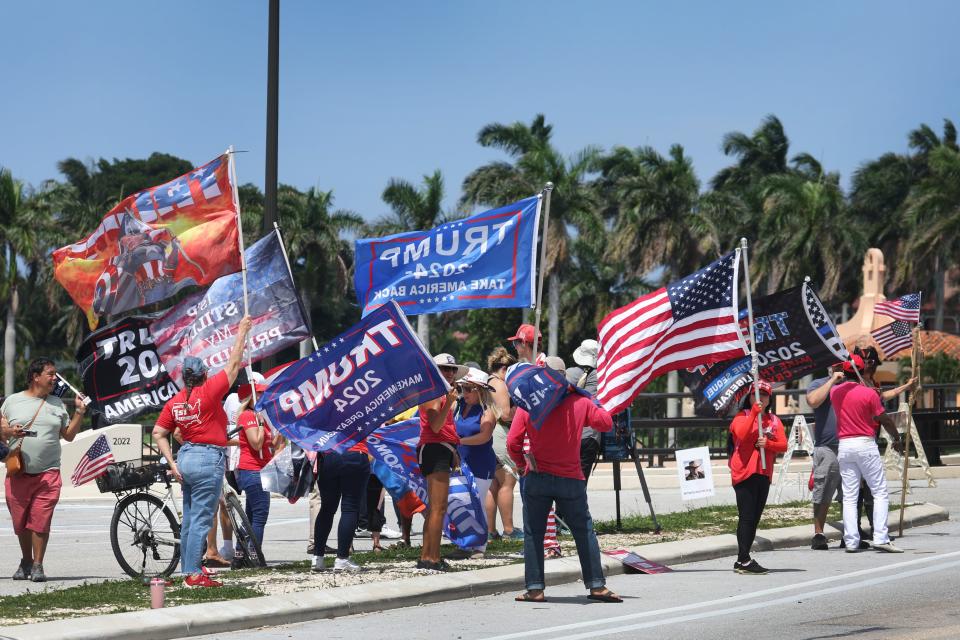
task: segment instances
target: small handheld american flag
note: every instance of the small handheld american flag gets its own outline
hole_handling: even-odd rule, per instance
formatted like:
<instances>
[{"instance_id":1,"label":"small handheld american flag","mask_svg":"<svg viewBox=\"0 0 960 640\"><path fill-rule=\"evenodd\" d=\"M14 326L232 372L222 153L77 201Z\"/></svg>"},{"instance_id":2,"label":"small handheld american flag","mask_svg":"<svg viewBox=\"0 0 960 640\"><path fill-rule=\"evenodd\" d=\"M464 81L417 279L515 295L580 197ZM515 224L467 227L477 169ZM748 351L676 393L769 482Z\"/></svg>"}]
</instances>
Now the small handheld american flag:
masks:
<instances>
[{"instance_id":1,"label":"small handheld american flag","mask_svg":"<svg viewBox=\"0 0 960 640\"><path fill-rule=\"evenodd\" d=\"M108 465L114 461L114 457L106 437L101 434L94 441L90 447L78 463L71 477L72 482L74 486L79 486L102 475L105 471Z\"/></svg>"}]
</instances>

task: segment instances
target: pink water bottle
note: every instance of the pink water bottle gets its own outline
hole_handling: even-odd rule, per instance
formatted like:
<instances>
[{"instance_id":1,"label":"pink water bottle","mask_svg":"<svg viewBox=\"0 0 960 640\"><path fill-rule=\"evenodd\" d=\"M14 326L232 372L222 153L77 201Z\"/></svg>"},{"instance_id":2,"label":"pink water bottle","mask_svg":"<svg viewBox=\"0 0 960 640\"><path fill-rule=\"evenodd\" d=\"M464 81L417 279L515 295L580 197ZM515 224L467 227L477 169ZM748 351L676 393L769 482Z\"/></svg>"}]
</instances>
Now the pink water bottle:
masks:
<instances>
[{"instance_id":1,"label":"pink water bottle","mask_svg":"<svg viewBox=\"0 0 960 640\"><path fill-rule=\"evenodd\" d=\"M160 577L155 577L150 581L151 605L152 609L163 608L165 603L165 586L166 582L164 578Z\"/></svg>"}]
</instances>

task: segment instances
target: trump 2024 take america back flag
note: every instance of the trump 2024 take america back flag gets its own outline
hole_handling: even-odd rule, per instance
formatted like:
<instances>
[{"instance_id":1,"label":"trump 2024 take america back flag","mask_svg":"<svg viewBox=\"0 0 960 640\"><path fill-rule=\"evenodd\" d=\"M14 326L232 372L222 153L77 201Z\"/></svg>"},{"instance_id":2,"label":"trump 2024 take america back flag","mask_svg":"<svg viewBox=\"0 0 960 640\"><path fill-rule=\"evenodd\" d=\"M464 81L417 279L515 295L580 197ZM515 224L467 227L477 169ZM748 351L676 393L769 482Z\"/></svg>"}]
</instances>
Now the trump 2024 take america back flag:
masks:
<instances>
[{"instance_id":1,"label":"trump 2024 take america back flag","mask_svg":"<svg viewBox=\"0 0 960 640\"><path fill-rule=\"evenodd\" d=\"M654 378L669 371L741 357L746 353L737 318L737 280L740 250L737 249L695 273L644 296L606 316L599 326L598 384L597 397L602 406L613 415L628 407L636 395Z\"/></svg>"},{"instance_id":2,"label":"trump 2024 take america back flag","mask_svg":"<svg viewBox=\"0 0 960 640\"><path fill-rule=\"evenodd\" d=\"M98 477L104 473L108 465L114 461L114 457L107 439L104 435L100 435L94 441L90 447L78 463L71 477L72 484L77 487Z\"/></svg>"}]
</instances>

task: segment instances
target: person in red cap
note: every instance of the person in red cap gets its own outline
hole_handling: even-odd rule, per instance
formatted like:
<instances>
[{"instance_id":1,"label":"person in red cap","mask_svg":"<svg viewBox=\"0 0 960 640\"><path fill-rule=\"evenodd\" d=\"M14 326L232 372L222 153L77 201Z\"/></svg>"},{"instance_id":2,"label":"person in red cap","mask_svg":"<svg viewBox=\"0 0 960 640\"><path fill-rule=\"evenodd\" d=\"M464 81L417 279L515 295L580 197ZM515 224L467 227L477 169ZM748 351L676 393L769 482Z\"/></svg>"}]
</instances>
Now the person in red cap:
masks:
<instances>
[{"instance_id":1,"label":"person in red cap","mask_svg":"<svg viewBox=\"0 0 960 640\"><path fill-rule=\"evenodd\" d=\"M741 574L766 574L767 570L749 555L767 498L772 479L775 457L787 450L787 441L782 422L771 411L772 388L769 382L761 379L757 384L760 401L756 404L754 389L744 398L744 409L737 414L730 426L733 448L728 461L738 509L737 539L738 543L738 557L733 570ZM762 434L758 428L758 417L762 414ZM761 452L765 458L765 469L761 464Z\"/></svg>"},{"instance_id":2,"label":"person in red cap","mask_svg":"<svg viewBox=\"0 0 960 640\"><path fill-rule=\"evenodd\" d=\"M842 483L843 500L844 539L847 552L861 552L857 513L857 498L861 478L865 480L873 497L873 548L890 553L903 552L890 542L887 525L889 499L883 464L876 442L878 427L883 426L889 434L895 448L901 446L900 435L892 418L886 414L879 395L874 389L860 383L859 372L864 369L864 360L855 353L843 366L845 381L830 390L830 399L837 418L838 445L838 458Z\"/></svg>"},{"instance_id":3,"label":"person in red cap","mask_svg":"<svg viewBox=\"0 0 960 640\"><path fill-rule=\"evenodd\" d=\"M542 351L542 334L536 330L534 326L529 324L521 324L515 335L507 339L514 347L518 355L518 361L532 363L541 366L545 365L546 356ZM535 334L536 336L538 353L534 356L533 346Z\"/></svg>"}]
</instances>

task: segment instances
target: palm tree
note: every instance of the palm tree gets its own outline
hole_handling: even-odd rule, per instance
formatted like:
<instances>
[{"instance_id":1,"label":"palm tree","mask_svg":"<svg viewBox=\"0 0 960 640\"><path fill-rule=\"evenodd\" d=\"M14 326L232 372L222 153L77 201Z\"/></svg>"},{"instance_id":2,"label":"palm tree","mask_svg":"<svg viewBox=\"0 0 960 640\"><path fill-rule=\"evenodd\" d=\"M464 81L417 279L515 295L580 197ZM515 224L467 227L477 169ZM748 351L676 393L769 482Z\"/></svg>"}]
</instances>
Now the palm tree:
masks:
<instances>
[{"instance_id":1,"label":"palm tree","mask_svg":"<svg viewBox=\"0 0 960 640\"><path fill-rule=\"evenodd\" d=\"M769 289L776 290L798 284L806 276L819 283L821 296L826 299L834 298L838 293L845 265L855 262L867 247L866 237L859 225L853 223L847 213L848 205L839 183L839 173L823 174L818 162L812 160L808 163L794 163L806 167L808 171L798 169L792 173L769 176L762 181L760 191L763 201L763 216L757 229L751 267L758 277L766 277Z\"/></svg>"},{"instance_id":2,"label":"palm tree","mask_svg":"<svg viewBox=\"0 0 960 640\"><path fill-rule=\"evenodd\" d=\"M732 189L737 190L753 185L764 176L788 172L787 165L789 142L781 122L776 116L771 114L765 117L758 128L749 136L741 132L730 132L724 136L721 147L725 155L737 157L737 163L718 172L710 183L714 190Z\"/></svg>"},{"instance_id":3,"label":"palm tree","mask_svg":"<svg viewBox=\"0 0 960 640\"><path fill-rule=\"evenodd\" d=\"M431 229L444 221L444 214L442 210L442 203L444 195L444 182L440 170L436 170L433 174L424 176L422 188L418 188L406 180L395 178L390 180L381 197L384 202L391 207L392 213L374 222L370 227L371 235L384 235L409 231ZM417 319L417 332L420 340L428 351L430 350L430 314L420 314Z\"/></svg>"},{"instance_id":4,"label":"palm tree","mask_svg":"<svg viewBox=\"0 0 960 640\"><path fill-rule=\"evenodd\" d=\"M344 209L333 209L333 191L322 191L315 186L304 193L288 185L280 185L278 189L278 218L291 265L296 274L305 311L310 322L315 301L323 300L328 307L336 307L336 300L347 300L350 280L352 249L341 235L346 232L357 232L363 227L363 220L357 213ZM301 358L313 350L305 340L301 345Z\"/></svg>"},{"instance_id":5,"label":"palm tree","mask_svg":"<svg viewBox=\"0 0 960 640\"><path fill-rule=\"evenodd\" d=\"M7 397L14 392L17 329L16 324L19 307L19 288L22 284L21 261L32 262L37 256L37 232L43 225L41 209L32 206L24 194L23 183L14 179L8 170L0 169L0 263L3 267L0 279L0 295L7 307L4 337L4 393Z\"/></svg>"},{"instance_id":6,"label":"palm tree","mask_svg":"<svg viewBox=\"0 0 960 640\"><path fill-rule=\"evenodd\" d=\"M641 147L634 150L619 146L600 161L601 177L599 181L608 200L614 204L609 208L617 214L608 245L608 253L613 262L622 264L633 277L643 276L656 266L666 266L671 279L695 270L701 261L702 253L691 231L690 218L697 209L699 198L699 183L690 160L681 145L673 145L667 158L650 147Z\"/></svg>"},{"instance_id":7,"label":"palm tree","mask_svg":"<svg viewBox=\"0 0 960 640\"><path fill-rule=\"evenodd\" d=\"M908 249L898 263L898 269L910 274L914 270L921 270L924 264L931 265L934 276L935 313L934 330L943 330L945 275L947 270L954 262L953 258L960 250L960 152L955 145L946 144L930 151L928 158L928 175L921 180L906 200L906 210L909 222L914 231Z\"/></svg>"},{"instance_id":8,"label":"palm tree","mask_svg":"<svg viewBox=\"0 0 960 640\"><path fill-rule=\"evenodd\" d=\"M543 241L547 242L546 261L540 268L548 277L548 354L556 355L559 342L559 326L561 295L561 277L571 263L570 249L571 229L589 241L596 241L603 236L604 228L595 191L586 180L587 176L598 169L599 149L588 147L565 159L551 144L552 126L546 124L544 115L538 114L529 125L519 122L511 124L492 123L481 129L477 139L482 146L500 149L513 158L513 163L493 162L476 169L464 179L462 205L503 206L540 192L548 181L555 185L551 199L550 224Z\"/></svg>"}]
</instances>

